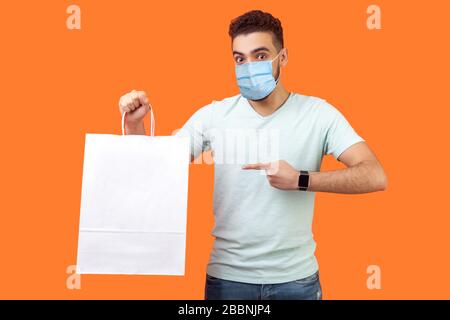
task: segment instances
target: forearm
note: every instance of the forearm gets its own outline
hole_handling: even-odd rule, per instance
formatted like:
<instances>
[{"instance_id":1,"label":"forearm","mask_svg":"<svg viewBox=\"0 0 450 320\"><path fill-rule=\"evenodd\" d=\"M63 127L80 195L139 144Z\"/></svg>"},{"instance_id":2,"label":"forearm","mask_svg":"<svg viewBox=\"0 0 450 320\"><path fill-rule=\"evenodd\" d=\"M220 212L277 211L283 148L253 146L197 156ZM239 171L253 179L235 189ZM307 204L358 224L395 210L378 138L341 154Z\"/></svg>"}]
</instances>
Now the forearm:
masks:
<instances>
[{"instance_id":1,"label":"forearm","mask_svg":"<svg viewBox=\"0 0 450 320\"><path fill-rule=\"evenodd\" d=\"M316 172L310 172L309 184L308 191L317 192L324 192L350 194L366 193L385 190L387 185L387 180L381 165L375 161L363 161L353 166L343 169L339 169L334 171Z\"/></svg>"},{"instance_id":2,"label":"forearm","mask_svg":"<svg viewBox=\"0 0 450 320\"><path fill-rule=\"evenodd\" d=\"M143 121L140 121L136 122L127 122L125 125L126 134L131 135L145 135L145 129Z\"/></svg>"}]
</instances>

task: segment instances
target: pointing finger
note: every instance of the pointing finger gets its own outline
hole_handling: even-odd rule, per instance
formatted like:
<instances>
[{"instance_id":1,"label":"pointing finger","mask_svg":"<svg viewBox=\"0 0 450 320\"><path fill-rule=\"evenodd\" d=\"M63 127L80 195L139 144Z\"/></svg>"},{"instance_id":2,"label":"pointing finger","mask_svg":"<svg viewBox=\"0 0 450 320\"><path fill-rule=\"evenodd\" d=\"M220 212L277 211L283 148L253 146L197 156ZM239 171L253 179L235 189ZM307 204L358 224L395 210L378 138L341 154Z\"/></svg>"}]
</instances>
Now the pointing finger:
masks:
<instances>
[{"instance_id":1,"label":"pointing finger","mask_svg":"<svg viewBox=\"0 0 450 320\"><path fill-rule=\"evenodd\" d=\"M254 164L247 164L242 166L242 169L247 170L264 170L269 168L270 167L270 163L256 163Z\"/></svg>"}]
</instances>

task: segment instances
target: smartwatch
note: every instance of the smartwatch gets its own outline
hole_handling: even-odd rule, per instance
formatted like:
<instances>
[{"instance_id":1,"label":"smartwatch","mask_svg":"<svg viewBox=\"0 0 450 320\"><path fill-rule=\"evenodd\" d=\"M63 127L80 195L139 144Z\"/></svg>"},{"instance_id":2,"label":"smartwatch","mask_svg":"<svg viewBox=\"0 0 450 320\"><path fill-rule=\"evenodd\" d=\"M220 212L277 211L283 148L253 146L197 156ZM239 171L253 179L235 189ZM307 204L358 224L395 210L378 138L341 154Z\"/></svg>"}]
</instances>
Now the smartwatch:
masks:
<instances>
[{"instance_id":1,"label":"smartwatch","mask_svg":"<svg viewBox=\"0 0 450 320\"><path fill-rule=\"evenodd\" d=\"M309 172L301 169L298 182L298 190L303 191L307 191L309 184Z\"/></svg>"}]
</instances>

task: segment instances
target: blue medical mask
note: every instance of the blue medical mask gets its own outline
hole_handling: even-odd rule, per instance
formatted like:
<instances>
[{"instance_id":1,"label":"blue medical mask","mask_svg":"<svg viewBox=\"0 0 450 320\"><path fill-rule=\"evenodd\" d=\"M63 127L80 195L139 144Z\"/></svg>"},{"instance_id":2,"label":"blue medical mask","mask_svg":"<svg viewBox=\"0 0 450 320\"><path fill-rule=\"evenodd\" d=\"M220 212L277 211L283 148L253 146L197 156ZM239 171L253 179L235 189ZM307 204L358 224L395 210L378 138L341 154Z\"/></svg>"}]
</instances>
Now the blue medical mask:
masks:
<instances>
[{"instance_id":1,"label":"blue medical mask","mask_svg":"<svg viewBox=\"0 0 450 320\"><path fill-rule=\"evenodd\" d=\"M235 69L237 81L242 96L250 100L260 100L268 96L275 88L279 80L280 76L275 80L272 74L273 71L272 62L280 56L281 50L276 57L272 60L249 62L244 64L236 65Z\"/></svg>"}]
</instances>

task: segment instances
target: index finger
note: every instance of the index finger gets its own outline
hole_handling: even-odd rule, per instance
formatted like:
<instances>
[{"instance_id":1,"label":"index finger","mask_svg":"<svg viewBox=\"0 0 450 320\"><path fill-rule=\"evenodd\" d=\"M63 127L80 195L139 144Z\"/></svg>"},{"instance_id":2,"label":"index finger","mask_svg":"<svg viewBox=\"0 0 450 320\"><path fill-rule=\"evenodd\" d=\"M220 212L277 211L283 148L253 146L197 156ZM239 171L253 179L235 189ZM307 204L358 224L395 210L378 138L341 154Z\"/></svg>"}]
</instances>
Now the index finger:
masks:
<instances>
[{"instance_id":1,"label":"index finger","mask_svg":"<svg viewBox=\"0 0 450 320\"><path fill-rule=\"evenodd\" d=\"M253 164L247 164L242 166L242 169L247 170L264 170L269 168L270 166L270 164L268 163L257 163Z\"/></svg>"}]
</instances>

